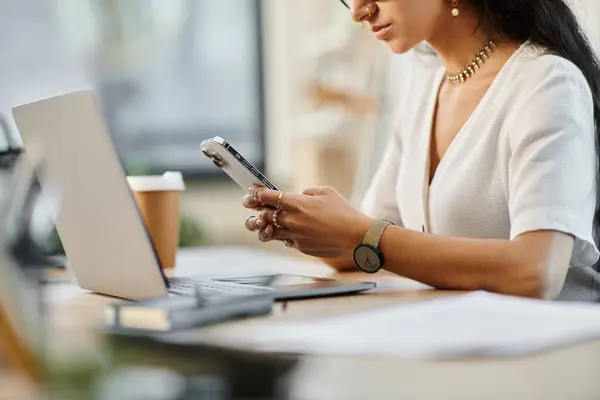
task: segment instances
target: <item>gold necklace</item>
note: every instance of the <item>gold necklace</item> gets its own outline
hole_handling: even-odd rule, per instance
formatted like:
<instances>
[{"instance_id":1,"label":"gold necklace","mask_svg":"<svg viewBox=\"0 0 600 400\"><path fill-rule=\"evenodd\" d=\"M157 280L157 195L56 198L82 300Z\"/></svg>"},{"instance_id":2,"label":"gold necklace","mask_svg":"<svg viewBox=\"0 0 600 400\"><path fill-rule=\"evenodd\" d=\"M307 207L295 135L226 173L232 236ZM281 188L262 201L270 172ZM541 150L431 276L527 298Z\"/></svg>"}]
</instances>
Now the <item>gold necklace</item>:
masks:
<instances>
[{"instance_id":1,"label":"gold necklace","mask_svg":"<svg viewBox=\"0 0 600 400\"><path fill-rule=\"evenodd\" d=\"M455 85L463 83L474 75L489 58L497 45L493 40L489 40L485 46L481 50L465 68L458 73L454 75L448 75L448 77L450 84Z\"/></svg>"}]
</instances>

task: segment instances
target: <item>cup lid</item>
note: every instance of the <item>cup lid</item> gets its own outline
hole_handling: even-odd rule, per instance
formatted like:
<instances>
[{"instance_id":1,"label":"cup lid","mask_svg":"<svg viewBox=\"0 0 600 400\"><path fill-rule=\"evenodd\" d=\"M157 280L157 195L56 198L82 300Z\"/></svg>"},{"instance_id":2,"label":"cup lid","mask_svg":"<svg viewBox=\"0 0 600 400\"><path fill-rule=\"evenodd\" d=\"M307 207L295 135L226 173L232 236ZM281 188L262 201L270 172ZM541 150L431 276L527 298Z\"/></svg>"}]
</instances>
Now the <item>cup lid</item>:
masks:
<instances>
[{"instance_id":1,"label":"cup lid","mask_svg":"<svg viewBox=\"0 0 600 400\"><path fill-rule=\"evenodd\" d=\"M163 174L164 175L144 176L128 176L127 179L131 190L139 192L150 191L181 191L185 190L185 184L183 178L182 173L177 171L170 171Z\"/></svg>"}]
</instances>

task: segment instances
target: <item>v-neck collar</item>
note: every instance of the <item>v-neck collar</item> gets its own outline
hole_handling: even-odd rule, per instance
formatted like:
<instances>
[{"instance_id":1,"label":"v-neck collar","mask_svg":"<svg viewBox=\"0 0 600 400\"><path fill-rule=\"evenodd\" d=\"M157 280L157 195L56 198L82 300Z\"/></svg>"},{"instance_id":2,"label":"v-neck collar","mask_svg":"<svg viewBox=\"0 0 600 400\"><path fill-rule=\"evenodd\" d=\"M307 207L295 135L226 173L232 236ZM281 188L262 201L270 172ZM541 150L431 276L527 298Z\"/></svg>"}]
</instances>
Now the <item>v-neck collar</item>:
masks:
<instances>
[{"instance_id":1,"label":"v-neck collar","mask_svg":"<svg viewBox=\"0 0 600 400\"><path fill-rule=\"evenodd\" d=\"M512 64L514 60L525 48L530 43L527 41L518 48L505 63L500 70L476 107L462 127L460 129L441 158L430 182L431 162L431 148L433 132L433 126L440 92L445 79L446 74L443 67L439 68L435 73L434 80L428 100L427 115L428 121L424 124L427 133L424 139L424 146L422 146L421 151L425 151L422 194L423 218L424 223L423 228L424 233L429 231L429 212L430 194L432 189L444 171L444 166L449 162L447 159L452 156L455 151L456 143L465 135L464 133L473 122L489 100L493 95L496 89L506 72Z\"/></svg>"}]
</instances>

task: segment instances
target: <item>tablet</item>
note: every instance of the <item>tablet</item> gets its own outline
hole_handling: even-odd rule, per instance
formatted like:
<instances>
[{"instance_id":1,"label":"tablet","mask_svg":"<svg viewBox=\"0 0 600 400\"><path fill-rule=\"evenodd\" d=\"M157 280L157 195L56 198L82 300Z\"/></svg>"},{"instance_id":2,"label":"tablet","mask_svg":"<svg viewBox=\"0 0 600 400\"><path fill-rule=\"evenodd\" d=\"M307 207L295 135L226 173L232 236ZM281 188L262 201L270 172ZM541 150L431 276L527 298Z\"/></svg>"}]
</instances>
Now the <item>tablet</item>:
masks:
<instances>
[{"instance_id":1,"label":"tablet","mask_svg":"<svg viewBox=\"0 0 600 400\"><path fill-rule=\"evenodd\" d=\"M376 287L375 282L364 282L346 279L339 279L305 276L289 274L270 274L257 276L217 278L212 280L245 285L249 285L268 289L272 291L277 301L308 298L316 298L320 297L355 294L366 291Z\"/></svg>"}]
</instances>

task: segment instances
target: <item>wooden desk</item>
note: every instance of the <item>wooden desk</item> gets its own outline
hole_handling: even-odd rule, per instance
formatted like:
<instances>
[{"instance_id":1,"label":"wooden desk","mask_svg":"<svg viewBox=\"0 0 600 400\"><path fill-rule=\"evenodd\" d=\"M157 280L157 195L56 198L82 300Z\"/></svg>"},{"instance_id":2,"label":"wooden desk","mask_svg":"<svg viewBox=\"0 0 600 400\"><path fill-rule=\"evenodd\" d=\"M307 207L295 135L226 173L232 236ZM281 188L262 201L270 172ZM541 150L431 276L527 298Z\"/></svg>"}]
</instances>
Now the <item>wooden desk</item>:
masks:
<instances>
[{"instance_id":1,"label":"wooden desk","mask_svg":"<svg viewBox=\"0 0 600 400\"><path fill-rule=\"evenodd\" d=\"M600 341L596 341L529 357L519 358L442 361L402 359L393 358L313 357L305 359L293 381L294 392L297 398L308 399L322 398L359 399L409 398L464 399L600 399ZM181 340L214 342L244 348L251 347L253 331L281 321L305 320L342 314L436 296L450 296L456 293L430 290L423 285L387 274L373 276L354 273L343 275L356 279L377 280L386 290L363 295L289 302L285 308L280 303L272 315L251 320L230 322L202 329L189 330L175 335ZM185 251L181 253L175 275L213 274L216 269L221 274L251 273L263 271L275 271L324 276L332 276L336 273L327 267L300 259L290 258L244 249L206 249L198 251ZM48 301L57 353L65 345L85 351L92 347L93 336L81 334L83 327L93 329L94 317L100 317L104 306L115 299L86 293L72 283L49 285L48 290ZM67 334L76 328L79 335Z\"/></svg>"}]
</instances>

